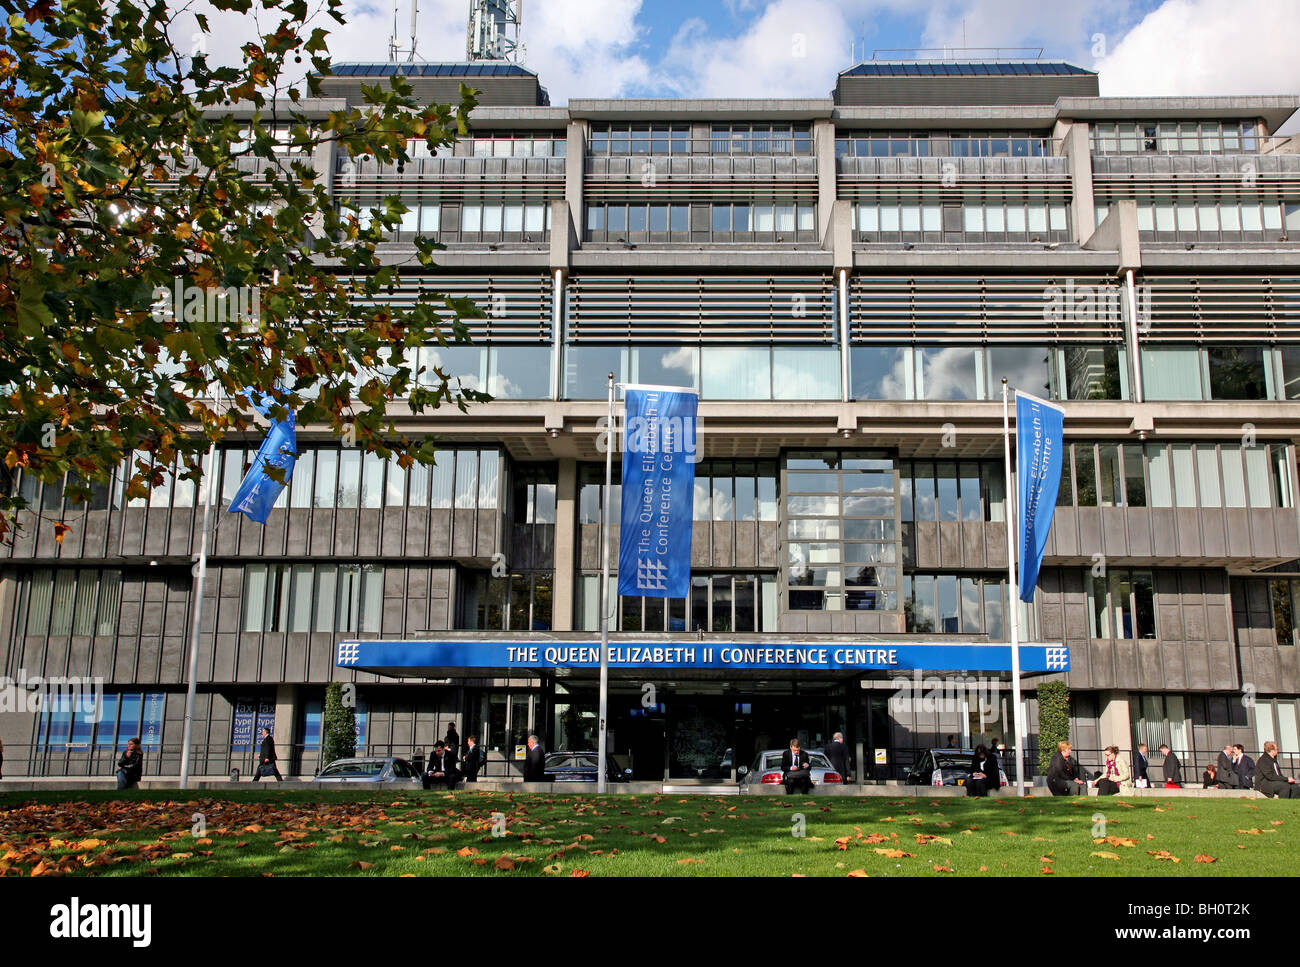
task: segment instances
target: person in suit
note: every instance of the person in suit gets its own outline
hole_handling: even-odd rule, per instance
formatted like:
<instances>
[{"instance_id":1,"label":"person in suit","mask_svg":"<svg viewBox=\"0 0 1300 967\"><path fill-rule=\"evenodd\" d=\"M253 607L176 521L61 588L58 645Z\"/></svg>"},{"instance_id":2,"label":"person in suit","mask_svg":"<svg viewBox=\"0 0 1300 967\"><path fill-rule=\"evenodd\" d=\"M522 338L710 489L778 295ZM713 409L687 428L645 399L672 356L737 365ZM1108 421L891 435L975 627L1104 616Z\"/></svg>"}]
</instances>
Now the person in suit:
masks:
<instances>
[{"instance_id":1,"label":"person in suit","mask_svg":"<svg viewBox=\"0 0 1300 967\"><path fill-rule=\"evenodd\" d=\"M1001 789L1002 769L998 747L995 740L994 744L990 745L985 762L984 770L988 784L987 796Z\"/></svg>"},{"instance_id":2,"label":"person in suit","mask_svg":"<svg viewBox=\"0 0 1300 967\"><path fill-rule=\"evenodd\" d=\"M444 738L444 743L451 752L453 756L459 756L461 743L460 738L454 723L447 723L447 732Z\"/></svg>"},{"instance_id":3,"label":"person in suit","mask_svg":"<svg viewBox=\"0 0 1300 967\"><path fill-rule=\"evenodd\" d=\"M1296 783L1296 779L1282 774L1277 762L1278 747L1275 742L1269 741L1264 744L1263 753L1258 760L1257 767L1259 778L1259 789L1266 797L1300 798L1300 787Z\"/></svg>"},{"instance_id":4,"label":"person in suit","mask_svg":"<svg viewBox=\"0 0 1300 967\"><path fill-rule=\"evenodd\" d=\"M1245 753L1244 747L1240 744L1233 745L1234 753L1234 768L1239 780L1239 788L1246 789L1253 789L1256 770L1256 762Z\"/></svg>"},{"instance_id":5,"label":"person in suit","mask_svg":"<svg viewBox=\"0 0 1300 967\"><path fill-rule=\"evenodd\" d=\"M117 784L117 789L122 790L136 788L142 776L143 762L140 739L134 736L128 742L126 748L118 761Z\"/></svg>"},{"instance_id":6,"label":"person in suit","mask_svg":"<svg viewBox=\"0 0 1300 967\"><path fill-rule=\"evenodd\" d=\"M258 765L251 780L257 782L264 772L268 774L273 774L278 781L284 781L278 769L276 752L273 738L268 728L262 728Z\"/></svg>"},{"instance_id":7,"label":"person in suit","mask_svg":"<svg viewBox=\"0 0 1300 967\"><path fill-rule=\"evenodd\" d=\"M1130 771L1127 761L1120 756L1118 746L1111 745L1104 750L1105 761L1103 767L1102 776L1096 784L1100 795L1116 795L1131 792L1134 788Z\"/></svg>"},{"instance_id":8,"label":"person in suit","mask_svg":"<svg viewBox=\"0 0 1300 967\"><path fill-rule=\"evenodd\" d=\"M812 792L811 771L811 763L808 754L800 748L800 741L794 737L782 757L782 780L788 794L794 794L797 788L807 795Z\"/></svg>"},{"instance_id":9,"label":"person in suit","mask_svg":"<svg viewBox=\"0 0 1300 967\"><path fill-rule=\"evenodd\" d=\"M467 737L467 750L462 759L463 765L464 778L467 783L475 782L480 768L485 764L485 755L478 743L478 736L472 734Z\"/></svg>"},{"instance_id":10,"label":"person in suit","mask_svg":"<svg viewBox=\"0 0 1300 967\"><path fill-rule=\"evenodd\" d=\"M1182 784L1181 769L1181 763L1167 744L1162 743L1158 749L1163 757L1163 768L1166 788L1180 788Z\"/></svg>"},{"instance_id":11,"label":"person in suit","mask_svg":"<svg viewBox=\"0 0 1300 967\"><path fill-rule=\"evenodd\" d=\"M545 753L536 735L529 735L527 739L527 750L524 769L524 782L545 782Z\"/></svg>"},{"instance_id":12,"label":"person in suit","mask_svg":"<svg viewBox=\"0 0 1300 967\"><path fill-rule=\"evenodd\" d=\"M825 748L824 752L834 768L840 775L844 782L848 781L849 768L850 764L848 749L842 732L835 732L832 740Z\"/></svg>"},{"instance_id":13,"label":"person in suit","mask_svg":"<svg viewBox=\"0 0 1300 967\"><path fill-rule=\"evenodd\" d=\"M1139 745L1135 756L1133 774L1135 787L1144 788L1149 786L1147 747L1144 743Z\"/></svg>"},{"instance_id":14,"label":"person in suit","mask_svg":"<svg viewBox=\"0 0 1300 967\"><path fill-rule=\"evenodd\" d=\"M444 741L438 741L430 755L426 774L428 780L426 787L443 784L450 790L454 789L459 778L455 754Z\"/></svg>"},{"instance_id":15,"label":"person in suit","mask_svg":"<svg viewBox=\"0 0 1300 967\"><path fill-rule=\"evenodd\" d=\"M1052 756L1047 775L1047 784L1053 796L1061 796L1078 794L1086 789L1086 784L1081 775L1077 760L1072 755L1072 748L1069 742L1063 740L1058 743L1057 752Z\"/></svg>"},{"instance_id":16,"label":"person in suit","mask_svg":"<svg viewBox=\"0 0 1300 967\"><path fill-rule=\"evenodd\" d=\"M1226 787L1234 788L1238 786L1239 780L1235 770L1235 747L1228 743L1218 755L1216 765L1216 780Z\"/></svg>"},{"instance_id":17,"label":"person in suit","mask_svg":"<svg viewBox=\"0 0 1300 967\"><path fill-rule=\"evenodd\" d=\"M990 756L988 749L980 743L976 748L972 757L970 776L966 783L966 791L968 796L987 796L991 790L998 788L997 767L996 756Z\"/></svg>"}]
</instances>

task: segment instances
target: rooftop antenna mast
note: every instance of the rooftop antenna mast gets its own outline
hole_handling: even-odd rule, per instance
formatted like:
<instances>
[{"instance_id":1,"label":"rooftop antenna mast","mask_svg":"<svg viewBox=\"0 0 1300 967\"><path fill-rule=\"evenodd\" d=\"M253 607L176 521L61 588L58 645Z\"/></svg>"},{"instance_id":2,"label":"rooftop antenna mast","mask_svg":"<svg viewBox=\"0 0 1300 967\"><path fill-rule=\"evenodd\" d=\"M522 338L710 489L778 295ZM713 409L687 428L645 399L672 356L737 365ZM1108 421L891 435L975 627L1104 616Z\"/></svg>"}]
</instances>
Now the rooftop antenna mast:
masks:
<instances>
[{"instance_id":1,"label":"rooftop antenna mast","mask_svg":"<svg viewBox=\"0 0 1300 967\"><path fill-rule=\"evenodd\" d=\"M470 62L486 60L520 63L525 55L525 48L522 42L522 14L523 0L471 0L467 37L467 58Z\"/></svg>"},{"instance_id":2,"label":"rooftop antenna mast","mask_svg":"<svg viewBox=\"0 0 1300 967\"><path fill-rule=\"evenodd\" d=\"M410 39L410 46L406 49L401 48L398 43L398 0L394 0L393 11L393 28L389 44L389 60L394 63L398 62L400 54L406 53L406 62L413 62L416 56L417 34L418 0L411 0Z\"/></svg>"}]
</instances>

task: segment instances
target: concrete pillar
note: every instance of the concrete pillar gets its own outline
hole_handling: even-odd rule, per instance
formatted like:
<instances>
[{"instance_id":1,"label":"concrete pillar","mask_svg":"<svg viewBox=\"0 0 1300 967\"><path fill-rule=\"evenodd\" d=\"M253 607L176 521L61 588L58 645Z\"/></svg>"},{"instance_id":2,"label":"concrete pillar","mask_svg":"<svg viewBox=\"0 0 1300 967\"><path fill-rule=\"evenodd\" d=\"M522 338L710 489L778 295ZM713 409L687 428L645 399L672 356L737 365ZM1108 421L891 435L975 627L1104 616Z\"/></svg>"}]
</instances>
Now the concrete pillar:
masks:
<instances>
[{"instance_id":1,"label":"concrete pillar","mask_svg":"<svg viewBox=\"0 0 1300 967\"><path fill-rule=\"evenodd\" d=\"M1129 701L1129 692L1122 690L1103 691L1099 696L1099 711L1098 733L1102 747L1115 745L1125 754L1131 757L1133 751L1130 747L1132 732Z\"/></svg>"},{"instance_id":2,"label":"concrete pillar","mask_svg":"<svg viewBox=\"0 0 1300 967\"><path fill-rule=\"evenodd\" d=\"M565 169L565 198L572 223L579 232L584 222L583 213L584 197L586 122L576 120L568 122L567 131L566 158ZM552 231L556 227L553 220Z\"/></svg>"},{"instance_id":3,"label":"concrete pillar","mask_svg":"<svg viewBox=\"0 0 1300 967\"><path fill-rule=\"evenodd\" d=\"M835 126L829 119L814 120L812 127L813 147L817 165L818 189L818 236L825 239L830 224L832 207L836 201L837 189L837 170L835 154Z\"/></svg>"},{"instance_id":4,"label":"concrete pillar","mask_svg":"<svg viewBox=\"0 0 1300 967\"><path fill-rule=\"evenodd\" d=\"M1069 159L1072 196L1071 211L1074 239L1081 242L1091 237L1096 228L1096 220L1092 176L1090 134L1087 122L1075 121L1058 121L1054 127L1055 150Z\"/></svg>"},{"instance_id":5,"label":"concrete pillar","mask_svg":"<svg viewBox=\"0 0 1300 967\"><path fill-rule=\"evenodd\" d=\"M298 687L291 684L282 684L276 686L274 732L274 739L281 773L288 779L290 770L295 764L293 754L294 727L297 720L298 704ZM254 736L255 748L260 742L260 737Z\"/></svg>"},{"instance_id":6,"label":"concrete pillar","mask_svg":"<svg viewBox=\"0 0 1300 967\"><path fill-rule=\"evenodd\" d=\"M573 631L576 554L577 480L576 459L560 459L558 473L554 551L554 568L552 602L552 627L554 631Z\"/></svg>"}]
</instances>

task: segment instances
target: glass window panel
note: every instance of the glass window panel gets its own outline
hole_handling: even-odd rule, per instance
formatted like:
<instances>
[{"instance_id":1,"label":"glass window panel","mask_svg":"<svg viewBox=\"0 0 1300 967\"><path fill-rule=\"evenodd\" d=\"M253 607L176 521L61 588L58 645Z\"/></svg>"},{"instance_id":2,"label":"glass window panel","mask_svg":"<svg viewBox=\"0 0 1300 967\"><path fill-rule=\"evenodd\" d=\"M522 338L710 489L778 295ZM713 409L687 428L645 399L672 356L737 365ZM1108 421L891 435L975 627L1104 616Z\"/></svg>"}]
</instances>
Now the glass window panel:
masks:
<instances>
[{"instance_id":1,"label":"glass window panel","mask_svg":"<svg viewBox=\"0 0 1300 967\"><path fill-rule=\"evenodd\" d=\"M1027 206L1028 226L1028 231L1032 233L1044 233L1047 229L1046 206L1042 203L1032 204Z\"/></svg>"},{"instance_id":2,"label":"glass window panel","mask_svg":"<svg viewBox=\"0 0 1300 967\"><path fill-rule=\"evenodd\" d=\"M840 398L840 354L837 348L793 348L777 346L772 349L773 398L796 400L836 400Z\"/></svg>"},{"instance_id":3,"label":"glass window panel","mask_svg":"<svg viewBox=\"0 0 1300 967\"><path fill-rule=\"evenodd\" d=\"M564 352L565 385L564 392L566 399L594 399L605 400L607 396L607 373L614 372L617 381L628 382L628 348L618 346L567 346ZM695 350L690 350L692 357Z\"/></svg>"},{"instance_id":4,"label":"glass window panel","mask_svg":"<svg viewBox=\"0 0 1300 967\"><path fill-rule=\"evenodd\" d=\"M958 519L958 493L956 471L956 465L950 462L938 462L936 466L936 486L938 519L942 521L954 521Z\"/></svg>"},{"instance_id":5,"label":"glass window panel","mask_svg":"<svg viewBox=\"0 0 1300 967\"><path fill-rule=\"evenodd\" d=\"M861 203L858 207L858 230L862 232L873 233L878 231L880 222L877 206Z\"/></svg>"},{"instance_id":6,"label":"glass window panel","mask_svg":"<svg viewBox=\"0 0 1300 967\"><path fill-rule=\"evenodd\" d=\"M735 479L735 519L743 521L757 520L756 484L752 471L752 464L747 471L739 467Z\"/></svg>"},{"instance_id":7,"label":"glass window panel","mask_svg":"<svg viewBox=\"0 0 1300 967\"><path fill-rule=\"evenodd\" d=\"M1024 205L1007 205L1006 212L1006 229L1008 233L1015 234L1024 234L1027 230L1027 225Z\"/></svg>"},{"instance_id":8,"label":"glass window panel","mask_svg":"<svg viewBox=\"0 0 1300 967\"><path fill-rule=\"evenodd\" d=\"M679 386L697 389L699 385L699 348L694 346L635 346L631 348L633 381L644 384L663 386ZM602 376L602 398L606 395ZM605 373L618 370L605 369Z\"/></svg>"},{"instance_id":9,"label":"glass window panel","mask_svg":"<svg viewBox=\"0 0 1300 967\"><path fill-rule=\"evenodd\" d=\"M972 400L978 397L978 353L974 347L948 347L920 347L916 349L921 392L917 394L921 399L932 400L961 399Z\"/></svg>"},{"instance_id":10,"label":"glass window panel","mask_svg":"<svg viewBox=\"0 0 1300 967\"><path fill-rule=\"evenodd\" d=\"M915 519L919 521L932 521L937 519L936 490L934 475L934 464L926 462L917 462L913 475L913 499Z\"/></svg>"},{"instance_id":11,"label":"glass window panel","mask_svg":"<svg viewBox=\"0 0 1300 967\"><path fill-rule=\"evenodd\" d=\"M483 510L497 508L498 502L500 454L495 450L484 450L479 452L478 509Z\"/></svg>"},{"instance_id":12,"label":"glass window panel","mask_svg":"<svg viewBox=\"0 0 1300 967\"><path fill-rule=\"evenodd\" d=\"M1260 400L1268 398L1263 347L1221 347L1213 346L1206 349L1212 399Z\"/></svg>"},{"instance_id":13,"label":"glass window panel","mask_svg":"<svg viewBox=\"0 0 1300 967\"><path fill-rule=\"evenodd\" d=\"M1271 202L1263 205L1263 225L1264 229L1269 231L1280 230L1282 226L1281 210L1277 203Z\"/></svg>"},{"instance_id":14,"label":"glass window panel","mask_svg":"<svg viewBox=\"0 0 1300 967\"><path fill-rule=\"evenodd\" d=\"M960 583L961 605L961 631L970 634L979 634L982 630L982 615L980 582L974 578L962 577Z\"/></svg>"},{"instance_id":15,"label":"glass window panel","mask_svg":"<svg viewBox=\"0 0 1300 967\"><path fill-rule=\"evenodd\" d=\"M760 465L760 474L757 481L758 489L759 515L760 520L773 521L777 520L777 480L774 466L769 466L766 470Z\"/></svg>"},{"instance_id":16,"label":"glass window panel","mask_svg":"<svg viewBox=\"0 0 1300 967\"><path fill-rule=\"evenodd\" d=\"M336 507L353 508L358 506L362 457L361 450L354 448L347 448L340 451Z\"/></svg>"},{"instance_id":17,"label":"glass window panel","mask_svg":"<svg viewBox=\"0 0 1300 967\"><path fill-rule=\"evenodd\" d=\"M95 634L102 636L115 634L118 626L120 596L121 574L117 571L100 571L99 592L97 607L98 620Z\"/></svg>"},{"instance_id":18,"label":"glass window panel","mask_svg":"<svg viewBox=\"0 0 1300 967\"><path fill-rule=\"evenodd\" d=\"M920 209L918 205L908 204L901 207L901 227L903 232L920 232L921 228Z\"/></svg>"},{"instance_id":19,"label":"glass window panel","mask_svg":"<svg viewBox=\"0 0 1300 967\"><path fill-rule=\"evenodd\" d=\"M1196 506L1195 487L1195 476L1192 452L1192 446L1188 444L1172 444L1171 452L1174 486L1175 505L1179 507L1192 507Z\"/></svg>"},{"instance_id":20,"label":"glass window panel","mask_svg":"<svg viewBox=\"0 0 1300 967\"><path fill-rule=\"evenodd\" d=\"M980 494L980 468L978 463L965 462L958 465L959 483L960 519L970 521L980 521L984 519L984 514Z\"/></svg>"},{"instance_id":21,"label":"glass window panel","mask_svg":"<svg viewBox=\"0 0 1300 967\"><path fill-rule=\"evenodd\" d=\"M1240 206L1234 203L1223 203L1219 210L1221 226L1221 230L1225 232L1239 232L1241 228Z\"/></svg>"},{"instance_id":22,"label":"glass window panel","mask_svg":"<svg viewBox=\"0 0 1300 967\"><path fill-rule=\"evenodd\" d=\"M1195 347L1142 347L1143 380L1146 397L1152 400L1202 400L1199 350Z\"/></svg>"},{"instance_id":23,"label":"glass window panel","mask_svg":"<svg viewBox=\"0 0 1300 967\"><path fill-rule=\"evenodd\" d=\"M746 232L751 230L750 221L750 205L737 203L732 206L732 231L744 231Z\"/></svg>"},{"instance_id":24,"label":"glass window panel","mask_svg":"<svg viewBox=\"0 0 1300 967\"><path fill-rule=\"evenodd\" d=\"M899 400L906 399L906 369L910 362L910 351L904 347L855 346L851 350L851 395L853 399L876 399ZM1300 351L1296 353L1296 397L1300 399Z\"/></svg>"},{"instance_id":25,"label":"glass window panel","mask_svg":"<svg viewBox=\"0 0 1300 967\"><path fill-rule=\"evenodd\" d=\"M706 346L702 350L702 393L705 398L715 400L769 399L771 394L771 354L767 347L758 348Z\"/></svg>"},{"instance_id":26,"label":"glass window panel","mask_svg":"<svg viewBox=\"0 0 1300 967\"><path fill-rule=\"evenodd\" d=\"M1001 583L985 581L983 585L985 632L992 641L1002 641L1006 635L1003 624L1003 597Z\"/></svg>"},{"instance_id":27,"label":"glass window panel","mask_svg":"<svg viewBox=\"0 0 1300 967\"><path fill-rule=\"evenodd\" d=\"M1246 507L1246 491L1241 446L1224 444L1220 449L1225 501L1227 507Z\"/></svg>"},{"instance_id":28,"label":"glass window panel","mask_svg":"<svg viewBox=\"0 0 1300 967\"><path fill-rule=\"evenodd\" d=\"M1098 468L1100 477L1099 496L1101 506L1114 506L1122 504L1121 481L1118 447L1114 444L1100 444L1098 448L1099 455Z\"/></svg>"},{"instance_id":29,"label":"glass window panel","mask_svg":"<svg viewBox=\"0 0 1300 967\"><path fill-rule=\"evenodd\" d=\"M550 397L550 346L492 346L491 353L492 370L488 390L493 397L501 399L546 399Z\"/></svg>"},{"instance_id":30,"label":"glass window panel","mask_svg":"<svg viewBox=\"0 0 1300 967\"><path fill-rule=\"evenodd\" d=\"M997 204L991 204L984 207L985 229L990 232L1004 232L1006 223L1004 206Z\"/></svg>"},{"instance_id":31,"label":"glass window panel","mask_svg":"<svg viewBox=\"0 0 1300 967\"><path fill-rule=\"evenodd\" d=\"M520 202L504 205L503 231L509 233L518 233L523 231L523 206Z\"/></svg>"},{"instance_id":32,"label":"glass window panel","mask_svg":"<svg viewBox=\"0 0 1300 967\"><path fill-rule=\"evenodd\" d=\"M482 206L474 204L463 204L461 210L461 231L470 233L479 232L482 226Z\"/></svg>"},{"instance_id":33,"label":"glass window panel","mask_svg":"<svg viewBox=\"0 0 1300 967\"><path fill-rule=\"evenodd\" d=\"M693 519L703 521L712 520L712 493L709 476L697 472L694 478L693 507Z\"/></svg>"},{"instance_id":34,"label":"glass window panel","mask_svg":"<svg viewBox=\"0 0 1300 967\"><path fill-rule=\"evenodd\" d=\"M996 396L1000 398L1000 380L1007 377L1009 390L1019 389L1042 398L1050 397L1050 365L1051 355L1046 347L1038 346L1015 347L1001 346L989 346L988 353L990 378L988 382L990 398Z\"/></svg>"},{"instance_id":35,"label":"glass window panel","mask_svg":"<svg viewBox=\"0 0 1300 967\"><path fill-rule=\"evenodd\" d=\"M1213 445L1201 445L1196 448L1197 473L1200 492L1200 502L1203 507L1221 507L1219 476L1219 457Z\"/></svg>"},{"instance_id":36,"label":"glass window panel","mask_svg":"<svg viewBox=\"0 0 1300 967\"><path fill-rule=\"evenodd\" d=\"M644 233L647 229L648 223L647 207L644 205L630 205L628 209L628 232Z\"/></svg>"},{"instance_id":37,"label":"glass window panel","mask_svg":"<svg viewBox=\"0 0 1300 967\"><path fill-rule=\"evenodd\" d=\"M1097 506L1096 464L1094 450L1092 444L1076 444L1074 449L1075 459L1077 506Z\"/></svg>"},{"instance_id":38,"label":"glass window panel","mask_svg":"<svg viewBox=\"0 0 1300 967\"><path fill-rule=\"evenodd\" d=\"M790 515L811 516L836 516L839 511L839 498L834 496L792 496L787 496L787 510Z\"/></svg>"},{"instance_id":39,"label":"glass window panel","mask_svg":"<svg viewBox=\"0 0 1300 967\"><path fill-rule=\"evenodd\" d=\"M976 205L964 205L963 210L963 231L969 233L979 233L984 231L984 210L982 206Z\"/></svg>"},{"instance_id":40,"label":"glass window panel","mask_svg":"<svg viewBox=\"0 0 1300 967\"><path fill-rule=\"evenodd\" d=\"M1271 506L1272 502L1267 451L1263 446L1243 447L1249 505L1255 508L1266 508Z\"/></svg>"},{"instance_id":41,"label":"glass window panel","mask_svg":"<svg viewBox=\"0 0 1300 967\"><path fill-rule=\"evenodd\" d=\"M455 488L455 508L460 509L474 509L476 505L478 486L478 451L470 450L459 450L456 455Z\"/></svg>"},{"instance_id":42,"label":"glass window panel","mask_svg":"<svg viewBox=\"0 0 1300 967\"><path fill-rule=\"evenodd\" d=\"M1242 231L1253 231L1257 232L1263 230L1260 207L1257 203L1244 203L1240 206L1242 226Z\"/></svg>"},{"instance_id":43,"label":"glass window panel","mask_svg":"<svg viewBox=\"0 0 1300 967\"><path fill-rule=\"evenodd\" d=\"M249 564L244 567L243 610L243 631L252 632L261 631L264 614L267 577L267 565Z\"/></svg>"},{"instance_id":44,"label":"glass window panel","mask_svg":"<svg viewBox=\"0 0 1300 967\"><path fill-rule=\"evenodd\" d=\"M334 506L339 460L339 451L330 449L316 451L315 493L314 506L318 508L325 508Z\"/></svg>"},{"instance_id":45,"label":"glass window panel","mask_svg":"<svg viewBox=\"0 0 1300 967\"><path fill-rule=\"evenodd\" d=\"M292 582L287 631L304 633L312 630L311 613L313 598L313 570L311 565L298 564L292 566L291 577Z\"/></svg>"},{"instance_id":46,"label":"glass window panel","mask_svg":"<svg viewBox=\"0 0 1300 967\"><path fill-rule=\"evenodd\" d=\"M712 503L713 513L712 520L719 521L727 521L734 520L734 508L733 479L729 476L716 476L712 477Z\"/></svg>"},{"instance_id":47,"label":"glass window panel","mask_svg":"<svg viewBox=\"0 0 1300 967\"><path fill-rule=\"evenodd\" d=\"M1139 445L1131 445L1125 445L1123 453L1125 485L1126 501L1129 506L1145 507L1147 503L1144 470L1143 448Z\"/></svg>"}]
</instances>

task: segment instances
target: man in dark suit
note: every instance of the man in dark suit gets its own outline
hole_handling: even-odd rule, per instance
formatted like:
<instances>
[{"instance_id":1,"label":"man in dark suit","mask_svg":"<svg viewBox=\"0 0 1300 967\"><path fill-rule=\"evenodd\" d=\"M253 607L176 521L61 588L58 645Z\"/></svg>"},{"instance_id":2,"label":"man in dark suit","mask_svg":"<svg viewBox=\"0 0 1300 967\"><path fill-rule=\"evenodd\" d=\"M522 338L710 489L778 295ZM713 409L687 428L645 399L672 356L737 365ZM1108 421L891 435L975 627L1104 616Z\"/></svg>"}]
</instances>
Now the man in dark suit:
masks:
<instances>
[{"instance_id":1,"label":"man in dark suit","mask_svg":"<svg viewBox=\"0 0 1300 967\"><path fill-rule=\"evenodd\" d=\"M845 743L843 733L835 732L832 740L825 748L824 752L834 768L840 775L843 782L848 782L848 778L850 763L848 748Z\"/></svg>"},{"instance_id":2,"label":"man in dark suit","mask_svg":"<svg viewBox=\"0 0 1300 967\"><path fill-rule=\"evenodd\" d=\"M1294 778L1288 777L1281 773L1277 760L1278 748L1275 742L1269 741L1264 743L1263 753L1258 761L1259 789L1266 797L1300 798L1300 787Z\"/></svg>"},{"instance_id":3,"label":"man in dark suit","mask_svg":"<svg viewBox=\"0 0 1300 967\"><path fill-rule=\"evenodd\" d=\"M454 756L458 757L460 753L460 738L454 723L447 723L447 732L444 738L444 743Z\"/></svg>"},{"instance_id":4,"label":"man in dark suit","mask_svg":"<svg viewBox=\"0 0 1300 967\"><path fill-rule=\"evenodd\" d=\"M1135 786L1141 788L1149 785L1147 749L1146 744L1139 744L1134 758L1133 775Z\"/></svg>"},{"instance_id":5,"label":"man in dark suit","mask_svg":"<svg viewBox=\"0 0 1300 967\"><path fill-rule=\"evenodd\" d=\"M1227 788L1235 788L1239 786L1239 781L1234 764L1235 748L1228 743L1218 755L1216 777L1217 781L1224 783Z\"/></svg>"},{"instance_id":6,"label":"man in dark suit","mask_svg":"<svg viewBox=\"0 0 1300 967\"><path fill-rule=\"evenodd\" d=\"M800 748L800 741L794 737L782 757L782 780L788 794L794 794L797 789L808 795L812 790L810 756Z\"/></svg>"},{"instance_id":7,"label":"man in dark suit","mask_svg":"<svg viewBox=\"0 0 1300 967\"><path fill-rule=\"evenodd\" d=\"M462 758L464 778L467 783L476 781L478 771L484 764L483 751L479 745L477 735L470 734L467 738L467 751Z\"/></svg>"},{"instance_id":8,"label":"man in dark suit","mask_svg":"<svg viewBox=\"0 0 1300 967\"><path fill-rule=\"evenodd\" d=\"M1239 788L1246 789L1253 789L1256 770L1256 762L1245 753L1244 747L1240 744L1233 745L1234 753L1234 768L1239 780Z\"/></svg>"},{"instance_id":9,"label":"man in dark suit","mask_svg":"<svg viewBox=\"0 0 1300 967\"><path fill-rule=\"evenodd\" d=\"M456 765L456 760L454 752L447 748L446 743L439 740L435 745L434 750L430 755L427 772L428 786L443 784L450 790L454 789L459 776Z\"/></svg>"},{"instance_id":10,"label":"man in dark suit","mask_svg":"<svg viewBox=\"0 0 1300 967\"><path fill-rule=\"evenodd\" d=\"M282 777L278 770L276 753L273 739L268 728L262 728L261 732L262 740L260 748L258 768L254 770L253 781L258 781L264 771L275 776L278 781L282 781Z\"/></svg>"},{"instance_id":11,"label":"man in dark suit","mask_svg":"<svg viewBox=\"0 0 1300 967\"><path fill-rule=\"evenodd\" d=\"M524 782L545 782L545 753L536 735L529 735L527 739L527 750L524 769Z\"/></svg>"},{"instance_id":12,"label":"man in dark suit","mask_svg":"<svg viewBox=\"0 0 1300 967\"><path fill-rule=\"evenodd\" d=\"M1168 745L1162 743L1159 749L1164 758L1163 767L1166 787L1181 787L1182 783L1181 774L1181 764Z\"/></svg>"}]
</instances>

